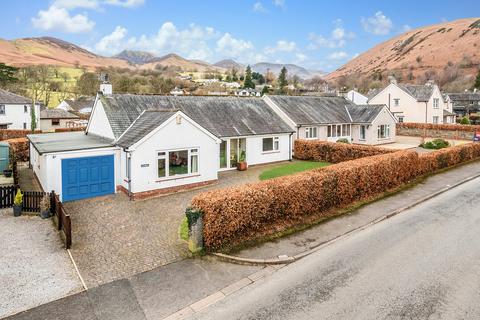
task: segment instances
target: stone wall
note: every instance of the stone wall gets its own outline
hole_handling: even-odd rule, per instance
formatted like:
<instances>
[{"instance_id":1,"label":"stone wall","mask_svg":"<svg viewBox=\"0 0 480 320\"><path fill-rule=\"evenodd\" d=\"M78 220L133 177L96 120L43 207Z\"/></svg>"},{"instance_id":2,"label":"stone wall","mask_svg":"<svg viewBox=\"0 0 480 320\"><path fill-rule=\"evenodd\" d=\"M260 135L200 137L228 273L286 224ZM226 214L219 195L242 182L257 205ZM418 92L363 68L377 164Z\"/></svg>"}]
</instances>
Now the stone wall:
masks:
<instances>
[{"instance_id":1,"label":"stone wall","mask_svg":"<svg viewBox=\"0 0 480 320\"><path fill-rule=\"evenodd\" d=\"M414 136L419 137L423 136L431 138L438 138L456 140L473 140L474 130L468 131L462 130L459 125L459 130L446 129L442 128L431 128L431 126L425 127L420 126L416 127L412 126L406 126L402 124L397 124L397 135L402 136Z\"/></svg>"}]
</instances>

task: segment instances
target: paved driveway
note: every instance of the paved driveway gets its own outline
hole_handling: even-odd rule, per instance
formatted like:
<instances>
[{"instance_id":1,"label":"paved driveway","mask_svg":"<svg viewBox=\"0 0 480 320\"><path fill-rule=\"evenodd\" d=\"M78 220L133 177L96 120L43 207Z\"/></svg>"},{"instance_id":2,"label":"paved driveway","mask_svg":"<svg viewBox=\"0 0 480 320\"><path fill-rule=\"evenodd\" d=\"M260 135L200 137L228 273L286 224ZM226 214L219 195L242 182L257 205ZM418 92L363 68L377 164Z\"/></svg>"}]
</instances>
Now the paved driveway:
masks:
<instances>
[{"instance_id":1,"label":"paved driveway","mask_svg":"<svg viewBox=\"0 0 480 320\"><path fill-rule=\"evenodd\" d=\"M13 217L12 209L1 209L0 214L0 318L46 303L83 290L82 286L58 233L55 229L50 219L43 220L37 216L29 216Z\"/></svg>"},{"instance_id":2,"label":"paved driveway","mask_svg":"<svg viewBox=\"0 0 480 320\"><path fill-rule=\"evenodd\" d=\"M264 170L277 164L252 167L243 172L232 171L219 174L219 181L214 185L199 189L141 201L130 201L127 196L122 193L103 197L65 203L66 210L71 214L73 230L73 246L71 250L73 256L88 287L93 287L108 282L150 270L156 267L180 260L188 256L188 250L185 242L179 238L178 229L180 223L184 216L184 211L194 195L207 190L251 182L258 181L258 175Z\"/></svg>"}]
</instances>

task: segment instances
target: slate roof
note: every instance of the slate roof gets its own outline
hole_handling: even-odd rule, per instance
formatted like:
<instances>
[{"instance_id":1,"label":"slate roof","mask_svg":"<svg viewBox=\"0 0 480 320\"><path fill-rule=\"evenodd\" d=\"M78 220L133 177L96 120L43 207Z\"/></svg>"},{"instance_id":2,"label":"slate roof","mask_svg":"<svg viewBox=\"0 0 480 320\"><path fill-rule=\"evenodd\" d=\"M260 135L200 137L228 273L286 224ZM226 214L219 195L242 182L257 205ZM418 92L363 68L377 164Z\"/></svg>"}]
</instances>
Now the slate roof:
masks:
<instances>
[{"instance_id":1,"label":"slate roof","mask_svg":"<svg viewBox=\"0 0 480 320\"><path fill-rule=\"evenodd\" d=\"M148 134L171 117L177 112L175 111L145 111L139 116L125 132L120 138L117 142L117 145L124 147L129 147L139 141Z\"/></svg>"},{"instance_id":2,"label":"slate roof","mask_svg":"<svg viewBox=\"0 0 480 320\"><path fill-rule=\"evenodd\" d=\"M433 85L420 85L402 84L398 84L398 86L411 95L418 101L423 102L428 102L433 93L434 87Z\"/></svg>"},{"instance_id":3,"label":"slate roof","mask_svg":"<svg viewBox=\"0 0 480 320\"><path fill-rule=\"evenodd\" d=\"M284 113L298 125L313 124L347 123L351 122L349 114L347 111L346 106L355 104L343 97L298 96L268 96Z\"/></svg>"},{"instance_id":4,"label":"slate roof","mask_svg":"<svg viewBox=\"0 0 480 320\"><path fill-rule=\"evenodd\" d=\"M452 100L452 102L474 101L480 101L480 92L464 92L460 93L447 93L448 97Z\"/></svg>"},{"instance_id":5,"label":"slate roof","mask_svg":"<svg viewBox=\"0 0 480 320\"><path fill-rule=\"evenodd\" d=\"M62 109L56 109L46 108L40 111L40 118L43 119L76 119L80 118L78 116L71 113Z\"/></svg>"},{"instance_id":6,"label":"slate roof","mask_svg":"<svg viewBox=\"0 0 480 320\"><path fill-rule=\"evenodd\" d=\"M443 116L455 116L456 114L444 109L443 112Z\"/></svg>"},{"instance_id":7,"label":"slate roof","mask_svg":"<svg viewBox=\"0 0 480 320\"><path fill-rule=\"evenodd\" d=\"M79 112L83 109L88 108L93 108L93 105L95 101L95 97L80 97L80 98L73 100L65 100L70 107L75 111Z\"/></svg>"},{"instance_id":8,"label":"slate roof","mask_svg":"<svg viewBox=\"0 0 480 320\"><path fill-rule=\"evenodd\" d=\"M48 133L27 135L27 137L32 143L39 154L78 150L102 148L114 146L112 141L90 134L88 135L83 132L59 132L57 133Z\"/></svg>"},{"instance_id":9,"label":"slate roof","mask_svg":"<svg viewBox=\"0 0 480 320\"><path fill-rule=\"evenodd\" d=\"M373 121L383 109L386 105L348 105L347 108L350 115L353 123L372 123Z\"/></svg>"},{"instance_id":10,"label":"slate roof","mask_svg":"<svg viewBox=\"0 0 480 320\"><path fill-rule=\"evenodd\" d=\"M148 95L115 94L101 96L103 106L115 136L117 138L146 110L180 110L197 123L217 137L229 137L268 134L289 133L294 131L261 99L257 98L223 97L193 96L170 96Z\"/></svg>"},{"instance_id":11,"label":"slate roof","mask_svg":"<svg viewBox=\"0 0 480 320\"><path fill-rule=\"evenodd\" d=\"M28 98L13 93L2 89L0 89L0 104L28 104L32 103L32 100Z\"/></svg>"}]
</instances>

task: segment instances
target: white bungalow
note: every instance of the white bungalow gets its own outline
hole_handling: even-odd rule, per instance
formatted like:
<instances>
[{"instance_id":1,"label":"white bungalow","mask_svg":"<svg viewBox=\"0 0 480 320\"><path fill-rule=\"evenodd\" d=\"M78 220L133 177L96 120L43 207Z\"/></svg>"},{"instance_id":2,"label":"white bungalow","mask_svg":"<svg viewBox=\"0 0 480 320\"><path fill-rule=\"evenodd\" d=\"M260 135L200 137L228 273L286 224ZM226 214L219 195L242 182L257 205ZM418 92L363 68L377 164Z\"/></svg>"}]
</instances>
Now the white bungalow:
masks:
<instances>
[{"instance_id":1,"label":"white bungalow","mask_svg":"<svg viewBox=\"0 0 480 320\"><path fill-rule=\"evenodd\" d=\"M98 93L85 133L57 133L28 136L30 140L31 165L45 190L55 190L64 201L74 200L113 193L120 189L136 199L206 185L217 180L219 171L236 169L238 161L246 161L249 166L291 159L291 145L293 130L261 99L252 98L136 95L126 94L108 94Z\"/></svg>"}]
</instances>

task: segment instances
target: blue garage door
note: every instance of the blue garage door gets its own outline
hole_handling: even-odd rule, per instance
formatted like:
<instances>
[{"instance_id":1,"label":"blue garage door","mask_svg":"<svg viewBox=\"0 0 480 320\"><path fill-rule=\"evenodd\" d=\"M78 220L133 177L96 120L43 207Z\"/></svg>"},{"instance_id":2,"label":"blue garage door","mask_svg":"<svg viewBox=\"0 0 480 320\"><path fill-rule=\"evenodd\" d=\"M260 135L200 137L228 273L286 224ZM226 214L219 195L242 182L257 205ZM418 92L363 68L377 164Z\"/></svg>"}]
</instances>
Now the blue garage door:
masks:
<instances>
[{"instance_id":1,"label":"blue garage door","mask_svg":"<svg viewBox=\"0 0 480 320\"><path fill-rule=\"evenodd\" d=\"M62 159L62 201L69 201L88 198L103 195L114 193L114 158L112 154L108 156L87 157L67 159Z\"/></svg>"}]
</instances>

